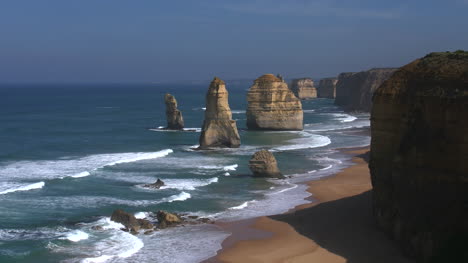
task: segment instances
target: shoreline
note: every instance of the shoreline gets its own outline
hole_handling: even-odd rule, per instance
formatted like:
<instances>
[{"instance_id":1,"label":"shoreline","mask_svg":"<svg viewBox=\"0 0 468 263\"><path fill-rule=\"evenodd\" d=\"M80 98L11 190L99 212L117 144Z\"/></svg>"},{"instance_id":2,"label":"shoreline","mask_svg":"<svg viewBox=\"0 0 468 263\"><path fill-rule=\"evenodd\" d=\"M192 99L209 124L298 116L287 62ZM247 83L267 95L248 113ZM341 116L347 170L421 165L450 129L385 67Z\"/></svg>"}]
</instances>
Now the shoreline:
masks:
<instances>
[{"instance_id":1,"label":"shoreline","mask_svg":"<svg viewBox=\"0 0 468 263\"><path fill-rule=\"evenodd\" d=\"M221 229L231 233L222 243L217 255L201 262L207 263L228 262L288 262L292 263L311 262L330 263L347 262L397 262L408 263L412 262L404 257L396 245L377 229L372 219L370 192L372 188L365 154L369 151L369 146L340 149L336 149L341 152L350 155L353 164L331 175L315 180L304 182L308 187L307 191L312 194L309 198L310 203L297 206L285 213L271 216L264 216L230 222L221 222L217 224Z\"/></svg>"}]
</instances>

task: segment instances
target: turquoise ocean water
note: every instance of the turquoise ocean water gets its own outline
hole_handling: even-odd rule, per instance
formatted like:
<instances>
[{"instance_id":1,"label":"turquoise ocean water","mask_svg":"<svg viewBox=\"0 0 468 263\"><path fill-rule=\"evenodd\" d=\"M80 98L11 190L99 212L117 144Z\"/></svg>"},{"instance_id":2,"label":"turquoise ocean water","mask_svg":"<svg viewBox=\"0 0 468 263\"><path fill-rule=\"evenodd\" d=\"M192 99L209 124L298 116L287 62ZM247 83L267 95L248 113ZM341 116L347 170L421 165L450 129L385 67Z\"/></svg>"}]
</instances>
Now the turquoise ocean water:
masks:
<instances>
[{"instance_id":1,"label":"turquoise ocean water","mask_svg":"<svg viewBox=\"0 0 468 263\"><path fill-rule=\"evenodd\" d=\"M362 132L369 127L369 114L346 114L328 98L303 101L305 130L300 132L271 132L245 131L246 86L228 86L230 106L240 131L242 146L238 149L223 149L208 151L193 151L197 145L204 112L204 99L208 84L202 85L44 85L0 86L0 262L197 262L213 255L228 234L211 225L200 225L174 228L156 232L151 235L132 235L123 231L108 218L114 209L121 208L143 218L158 210L186 213L222 220L231 220L280 213L305 202L304 198L309 196L301 182L329 175L350 163L336 148L369 145L370 138ZM255 151L265 148L273 151L283 173L292 177L283 181L249 178L248 160ZM184 116L186 127L196 129L196 132L157 131L153 129L165 125L164 95L167 91L174 95ZM142 185L154 182L158 177L168 184L163 190L146 190ZM92 230L97 225L104 227L104 231Z\"/></svg>"}]
</instances>

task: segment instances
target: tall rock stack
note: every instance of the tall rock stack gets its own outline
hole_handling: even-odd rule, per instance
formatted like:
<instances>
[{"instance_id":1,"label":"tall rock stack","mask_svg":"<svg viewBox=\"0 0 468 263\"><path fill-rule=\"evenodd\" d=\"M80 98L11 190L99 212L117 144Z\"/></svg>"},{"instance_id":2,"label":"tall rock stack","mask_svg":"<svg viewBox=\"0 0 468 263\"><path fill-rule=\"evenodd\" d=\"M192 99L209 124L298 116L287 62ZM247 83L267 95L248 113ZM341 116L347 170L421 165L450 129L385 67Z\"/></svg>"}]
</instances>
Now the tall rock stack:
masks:
<instances>
[{"instance_id":1,"label":"tall rock stack","mask_svg":"<svg viewBox=\"0 0 468 263\"><path fill-rule=\"evenodd\" d=\"M468 52L457 51L453 53L432 53L401 68L374 93L371 117L372 139L371 145L370 168L373 187L373 209L378 225L400 243L406 254L416 258L421 262L468 262L466 247L468 240ZM464 253L465 259L458 258Z\"/></svg>"},{"instance_id":2,"label":"tall rock stack","mask_svg":"<svg viewBox=\"0 0 468 263\"><path fill-rule=\"evenodd\" d=\"M376 89L398 69L392 68L378 68L356 73L343 73L339 75L336 90L336 95L335 104L343 107L347 111L363 111L368 112L371 110L372 102L372 96Z\"/></svg>"},{"instance_id":3,"label":"tall rock stack","mask_svg":"<svg viewBox=\"0 0 468 263\"><path fill-rule=\"evenodd\" d=\"M236 121L232 120L232 114L228 102L228 92L225 85L225 82L215 76L209 87L206 97L206 106L205 117L199 142L201 150L211 147L226 147L235 148L240 146L240 137L236 125Z\"/></svg>"},{"instance_id":4,"label":"tall rock stack","mask_svg":"<svg viewBox=\"0 0 468 263\"><path fill-rule=\"evenodd\" d=\"M317 96L318 98L322 98L335 99L336 95L336 85L339 79L335 78L323 78L325 79L321 79L319 83L319 87L317 89Z\"/></svg>"},{"instance_id":5,"label":"tall rock stack","mask_svg":"<svg viewBox=\"0 0 468 263\"><path fill-rule=\"evenodd\" d=\"M293 92L289 89L287 84L271 74L266 74L255 80L254 83L249 90L247 96L248 105L247 112L247 125L248 129L257 130L303 130L303 114L301 101L295 96Z\"/></svg>"},{"instance_id":6,"label":"tall rock stack","mask_svg":"<svg viewBox=\"0 0 468 263\"><path fill-rule=\"evenodd\" d=\"M177 102L174 96L170 94L166 94L165 97L166 112L167 124L167 129L179 130L184 128L184 121L182 115L182 114L177 108Z\"/></svg>"},{"instance_id":7,"label":"tall rock stack","mask_svg":"<svg viewBox=\"0 0 468 263\"><path fill-rule=\"evenodd\" d=\"M297 98L302 99L308 99L317 98L317 90L314 86L314 82L312 79L308 78L302 78L300 79L294 79L292 82L291 86L291 90L293 91Z\"/></svg>"}]
</instances>

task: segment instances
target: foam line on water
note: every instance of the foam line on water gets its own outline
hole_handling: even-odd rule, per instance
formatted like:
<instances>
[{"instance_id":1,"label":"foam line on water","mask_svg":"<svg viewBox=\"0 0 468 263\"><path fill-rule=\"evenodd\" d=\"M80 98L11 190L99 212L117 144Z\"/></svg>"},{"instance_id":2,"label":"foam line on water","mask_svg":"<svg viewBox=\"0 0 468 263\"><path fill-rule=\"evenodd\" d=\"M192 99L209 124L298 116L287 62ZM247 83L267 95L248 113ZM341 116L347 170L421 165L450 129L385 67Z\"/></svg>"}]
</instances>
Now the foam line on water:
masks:
<instances>
[{"instance_id":1,"label":"foam line on water","mask_svg":"<svg viewBox=\"0 0 468 263\"><path fill-rule=\"evenodd\" d=\"M74 242L78 242L82 240L85 240L89 238L89 235L86 233L80 230L77 230L70 232L64 237L59 238L61 239L65 239Z\"/></svg>"},{"instance_id":2,"label":"foam line on water","mask_svg":"<svg viewBox=\"0 0 468 263\"><path fill-rule=\"evenodd\" d=\"M310 135L305 136L305 138L292 139L287 142L290 144L272 148L272 151L284 151L295 150L311 148L317 148L326 146L330 144L331 144L331 142L330 138L326 136L313 134L308 134Z\"/></svg>"},{"instance_id":3,"label":"foam line on water","mask_svg":"<svg viewBox=\"0 0 468 263\"><path fill-rule=\"evenodd\" d=\"M161 189L168 189L189 190L195 190L196 188L205 186L209 185L213 183L217 183L219 179L217 178L219 177L212 177L214 178L204 179L164 179L165 185L160 188Z\"/></svg>"},{"instance_id":4,"label":"foam line on water","mask_svg":"<svg viewBox=\"0 0 468 263\"><path fill-rule=\"evenodd\" d=\"M0 195L16 192L23 191L27 191L36 189L40 189L44 187L45 186L45 182L41 181L36 183L25 185L20 186L7 189L0 192Z\"/></svg>"}]
</instances>

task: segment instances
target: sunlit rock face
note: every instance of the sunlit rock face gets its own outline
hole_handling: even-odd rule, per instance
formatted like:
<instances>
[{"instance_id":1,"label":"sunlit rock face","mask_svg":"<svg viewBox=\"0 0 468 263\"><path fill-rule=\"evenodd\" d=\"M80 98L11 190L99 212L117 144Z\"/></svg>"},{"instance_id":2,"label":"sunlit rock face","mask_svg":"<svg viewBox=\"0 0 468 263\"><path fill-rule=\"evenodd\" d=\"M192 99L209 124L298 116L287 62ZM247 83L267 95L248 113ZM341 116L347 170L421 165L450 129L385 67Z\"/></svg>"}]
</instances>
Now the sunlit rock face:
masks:
<instances>
[{"instance_id":1,"label":"sunlit rock face","mask_svg":"<svg viewBox=\"0 0 468 263\"><path fill-rule=\"evenodd\" d=\"M298 98L302 100L305 99L310 99L317 98L317 90L314 85L314 81L312 79L308 78L302 78L300 79L294 79L291 84L291 89L296 96Z\"/></svg>"},{"instance_id":2,"label":"sunlit rock face","mask_svg":"<svg viewBox=\"0 0 468 263\"><path fill-rule=\"evenodd\" d=\"M356 73L343 73L339 75L336 90L336 95L335 104L343 107L347 111L363 111L368 112L371 110L372 102L372 96L376 89L386 80L393 75L393 73L398 69L392 68L378 68Z\"/></svg>"},{"instance_id":3,"label":"sunlit rock face","mask_svg":"<svg viewBox=\"0 0 468 263\"><path fill-rule=\"evenodd\" d=\"M375 91L371 116L371 145L370 168L373 187L373 211L378 225L398 242L406 253L422 262L468 262L461 260L449 261L446 256L459 256L460 250L465 251L468 238L468 52L457 52L453 53L432 53L403 67Z\"/></svg>"},{"instance_id":4,"label":"sunlit rock face","mask_svg":"<svg viewBox=\"0 0 468 263\"><path fill-rule=\"evenodd\" d=\"M247 112L247 125L248 129L257 130L303 130L303 114L301 102L288 87L287 83L283 82L278 78L271 74L266 74L255 80L254 83L249 90L247 96L248 105Z\"/></svg>"},{"instance_id":5,"label":"sunlit rock face","mask_svg":"<svg viewBox=\"0 0 468 263\"><path fill-rule=\"evenodd\" d=\"M225 82L220 79L215 77L209 87L206 97L206 104L205 117L199 142L201 149L213 147L226 147L235 148L240 146L240 137L236 125L236 121L232 120L232 113L228 101L228 92L226 88Z\"/></svg>"}]
</instances>

